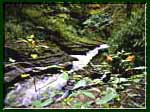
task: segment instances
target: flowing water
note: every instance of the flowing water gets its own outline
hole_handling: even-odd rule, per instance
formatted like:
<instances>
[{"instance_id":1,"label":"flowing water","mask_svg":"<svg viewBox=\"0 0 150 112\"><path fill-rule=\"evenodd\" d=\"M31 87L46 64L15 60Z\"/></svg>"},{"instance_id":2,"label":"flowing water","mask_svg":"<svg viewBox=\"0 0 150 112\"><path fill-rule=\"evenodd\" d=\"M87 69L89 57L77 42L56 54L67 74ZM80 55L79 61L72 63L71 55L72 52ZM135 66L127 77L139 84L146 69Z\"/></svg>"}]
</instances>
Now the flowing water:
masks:
<instances>
[{"instance_id":1,"label":"flowing water","mask_svg":"<svg viewBox=\"0 0 150 112\"><path fill-rule=\"evenodd\" d=\"M84 68L82 67L84 67L91 61L93 57L97 55L99 52L99 50L106 49L109 47L107 44L103 44L99 46L94 49L89 51L89 52L86 53L86 55L69 55L71 56L78 59L78 61L73 61L73 67L71 71L69 72L76 71L82 69Z\"/></svg>"},{"instance_id":2,"label":"flowing water","mask_svg":"<svg viewBox=\"0 0 150 112\"><path fill-rule=\"evenodd\" d=\"M5 104L12 105L10 106L20 105L18 104L27 106L29 105L34 101L43 97L42 95L46 92L49 93L54 89L59 90L61 91L62 87L63 87L67 84L68 76L65 76L65 79L64 77L64 73L60 73L62 74L56 74L52 76L48 76L43 79L39 79L37 78L35 79L31 78L21 83L19 83L15 84L15 89L11 90L6 97L5 102ZM84 68L92 59L95 56L99 53L99 50L106 49L110 47L106 44L103 44L86 53L86 55L70 55L70 56L78 59L77 61L73 61L72 64L73 66L71 70L66 73L69 74L75 71L77 71ZM35 81L35 85L34 86L33 81ZM15 103L12 103L13 102Z\"/></svg>"}]
</instances>

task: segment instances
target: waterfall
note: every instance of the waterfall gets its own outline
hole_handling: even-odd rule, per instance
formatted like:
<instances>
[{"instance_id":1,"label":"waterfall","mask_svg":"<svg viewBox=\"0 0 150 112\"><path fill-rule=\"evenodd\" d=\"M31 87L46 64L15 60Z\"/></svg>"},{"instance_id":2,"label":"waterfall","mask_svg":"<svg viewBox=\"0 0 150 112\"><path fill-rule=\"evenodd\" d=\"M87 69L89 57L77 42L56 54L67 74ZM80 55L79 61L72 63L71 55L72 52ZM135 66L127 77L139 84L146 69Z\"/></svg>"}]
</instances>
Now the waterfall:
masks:
<instances>
[{"instance_id":1,"label":"waterfall","mask_svg":"<svg viewBox=\"0 0 150 112\"><path fill-rule=\"evenodd\" d=\"M70 56L78 59L78 61L74 61L72 62L73 66L72 70L68 72L78 71L77 70L83 69L83 67L85 67L92 59L92 58L98 54L99 50L106 49L110 47L106 44L103 44L99 46L94 49L87 52L86 55L70 55Z\"/></svg>"}]
</instances>

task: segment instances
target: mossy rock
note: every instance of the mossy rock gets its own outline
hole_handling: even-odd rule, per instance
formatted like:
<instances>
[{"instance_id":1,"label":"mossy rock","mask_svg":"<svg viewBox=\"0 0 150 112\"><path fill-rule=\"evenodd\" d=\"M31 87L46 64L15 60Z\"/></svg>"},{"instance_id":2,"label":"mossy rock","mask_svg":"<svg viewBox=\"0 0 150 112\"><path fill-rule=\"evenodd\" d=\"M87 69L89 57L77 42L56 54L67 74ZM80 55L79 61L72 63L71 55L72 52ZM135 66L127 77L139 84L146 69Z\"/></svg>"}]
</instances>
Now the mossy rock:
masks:
<instances>
[{"instance_id":1,"label":"mossy rock","mask_svg":"<svg viewBox=\"0 0 150 112\"><path fill-rule=\"evenodd\" d=\"M44 27L50 34L50 35L54 35L49 38L49 39L54 42L61 47L65 46L65 49L68 49L69 53L74 53L79 51L83 52L89 50L89 48L93 48L101 43L100 41L92 40L92 36L91 39L87 38L83 36L79 36L77 32L74 31L78 30L74 28L73 25L67 23L64 18L57 16L44 16L45 14L45 9L41 8L36 5L32 5L32 7L29 7L31 6L22 9L22 13L24 16L25 17L30 20L37 25L40 26ZM71 20L74 20L70 18L70 20L72 23L75 22Z\"/></svg>"}]
</instances>

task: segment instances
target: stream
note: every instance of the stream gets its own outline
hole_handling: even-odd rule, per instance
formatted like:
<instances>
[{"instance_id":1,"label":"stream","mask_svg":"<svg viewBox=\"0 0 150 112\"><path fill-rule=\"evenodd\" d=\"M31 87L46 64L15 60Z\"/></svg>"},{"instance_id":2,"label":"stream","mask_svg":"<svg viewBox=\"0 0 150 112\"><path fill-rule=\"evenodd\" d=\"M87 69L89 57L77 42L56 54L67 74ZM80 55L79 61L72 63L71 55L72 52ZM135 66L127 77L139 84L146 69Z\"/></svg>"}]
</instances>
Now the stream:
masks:
<instances>
[{"instance_id":1,"label":"stream","mask_svg":"<svg viewBox=\"0 0 150 112\"><path fill-rule=\"evenodd\" d=\"M44 76L43 78L31 77L30 78L23 81L19 82L15 84L14 83L14 88L6 95L5 102L6 106L9 105L8 108L9 106L13 107L17 105L22 106L27 106L31 105L33 101L45 99L48 97L50 98L53 97L52 92L53 91L57 90L61 92L63 87L66 85L69 78L68 74L70 74L74 72L82 69L87 66L88 63L97 55L98 55L99 51L105 49L109 48L109 45L105 44L102 44L94 49L89 51L84 55L70 55L70 56L75 58L79 60L75 61L72 61L72 69L69 70L64 72L55 74L48 76ZM39 69L46 69L46 67L39 67ZM48 96L45 96L45 94L46 92ZM34 83L36 84L33 84Z\"/></svg>"}]
</instances>

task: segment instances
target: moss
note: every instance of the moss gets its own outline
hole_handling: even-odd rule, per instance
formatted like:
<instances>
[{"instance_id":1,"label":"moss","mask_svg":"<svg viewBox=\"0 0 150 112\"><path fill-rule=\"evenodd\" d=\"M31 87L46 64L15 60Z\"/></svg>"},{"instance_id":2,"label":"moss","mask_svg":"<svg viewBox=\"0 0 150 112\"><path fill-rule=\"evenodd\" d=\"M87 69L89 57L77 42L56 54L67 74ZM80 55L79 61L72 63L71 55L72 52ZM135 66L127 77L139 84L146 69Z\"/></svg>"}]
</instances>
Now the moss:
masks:
<instances>
[{"instance_id":1,"label":"moss","mask_svg":"<svg viewBox=\"0 0 150 112\"><path fill-rule=\"evenodd\" d=\"M34 7L29 7L31 8L25 7L27 8L23 8L22 11L23 12L30 15L27 15L32 18L36 18L42 16L42 14L41 10L38 10Z\"/></svg>"},{"instance_id":2,"label":"moss","mask_svg":"<svg viewBox=\"0 0 150 112\"><path fill-rule=\"evenodd\" d=\"M60 17L59 13L57 16L40 16L43 15L42 10L44 9L40 9L40 11L35 8L32 7L31 9L30 7L28 8L23 9L22 13L27 17L31 19L34 22L40 26L42 26L49 30L50 31L57 32L59 36L55 37L55 40L61 45L65 45L67 47L71 47L76 45L77 44L82 46L82 47L87 45L87 46L91 45L95 46L101 44L99 41L93 41L91 36L91 39L90 39L83 36L78 35L76 31L77 29L74 28L73 25L69 24L67 24L66 20L64 18ZM65 16L66 18L66 15L62 15ZM58 41L62 40L61 41L61 42ZM56 36L55 34L54 36ZM71 22L71 19L70 20Z\"/></svg>"}]
</instances>

